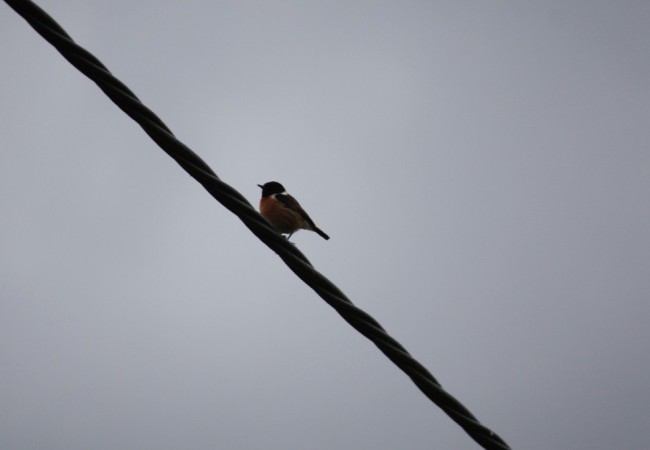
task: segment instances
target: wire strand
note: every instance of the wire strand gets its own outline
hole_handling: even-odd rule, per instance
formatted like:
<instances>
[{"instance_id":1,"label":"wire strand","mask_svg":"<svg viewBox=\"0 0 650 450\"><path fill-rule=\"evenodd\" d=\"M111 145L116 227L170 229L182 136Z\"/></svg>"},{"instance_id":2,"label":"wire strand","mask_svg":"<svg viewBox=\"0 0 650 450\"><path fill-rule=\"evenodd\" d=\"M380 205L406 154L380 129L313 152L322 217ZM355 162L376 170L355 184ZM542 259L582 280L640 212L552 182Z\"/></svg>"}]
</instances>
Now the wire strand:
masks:
<instances>
[{"instance_id":1,"label":"wire strand","mask_svg":"<svg viewBox=\"0 0 650 450\"><path fill-rule=\"evenodd\" d=\"M203 160L175 137L169 128L146 106L92 54L75 43L65 30L37 5L28 0L4 0L46 40L51 44L75 67L94 82L119 108L140 125L151 138L191 176L199 182L213 197L235 215L266 245L279 256L292 271L334 309L354 328L371 341L396 365L404 372L425 395L459 425L484 449L510 449L503 439L479 422L470 411L451 395L445 391L429 371L409 354L403 346L388 334L374 318L354 305L341 290L316 270L298 248L276 232L239 192L221 180Z\"/></svg>"}]
</instances>

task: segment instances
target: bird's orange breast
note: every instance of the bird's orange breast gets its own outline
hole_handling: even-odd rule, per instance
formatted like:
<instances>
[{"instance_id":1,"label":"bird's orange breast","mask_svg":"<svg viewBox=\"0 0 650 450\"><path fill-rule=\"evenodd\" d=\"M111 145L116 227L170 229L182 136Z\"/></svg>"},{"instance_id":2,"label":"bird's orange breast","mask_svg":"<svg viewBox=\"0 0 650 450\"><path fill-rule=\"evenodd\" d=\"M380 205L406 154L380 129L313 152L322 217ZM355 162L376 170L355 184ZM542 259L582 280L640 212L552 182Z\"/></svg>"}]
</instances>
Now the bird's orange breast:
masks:
<instances>
[{"instance_id":1,"label":"bird's orange breast","mask_svg":"<svg viewBox=\"0 0 650 450\"><path fill-rule=\"evenodd\" d=\"M271 196L267 197L263 197L260 201L260 211L263 217L280 233L291 233L301 228L303 224L303 220L300 214L285 206Z\"/></svg>"}]
</instances>

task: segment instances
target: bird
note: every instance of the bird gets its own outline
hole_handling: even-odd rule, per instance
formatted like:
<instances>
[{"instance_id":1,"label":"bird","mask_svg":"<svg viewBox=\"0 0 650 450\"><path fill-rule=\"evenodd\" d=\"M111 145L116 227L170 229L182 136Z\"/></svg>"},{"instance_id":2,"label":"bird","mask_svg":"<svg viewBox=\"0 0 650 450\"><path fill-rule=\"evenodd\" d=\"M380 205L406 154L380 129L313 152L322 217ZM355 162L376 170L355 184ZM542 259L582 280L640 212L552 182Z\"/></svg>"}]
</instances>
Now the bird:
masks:
<instances>
[{"instance_id":1,"label":"bird","mask_svg":"<svg viewBox=\"0 0 650 450\"><path fill-rule=\"evenodd\" d=\"M304 210L296 199L287 193L284 187L279 182L271 181L263 185L257 184L262 190L262 194L260 202L260 211L262 216L281 234L288 234L287 240L299 229L314 231L326 240L330 239L328 235L316 226L314 222Z\"/></svg>"}]
</instances>

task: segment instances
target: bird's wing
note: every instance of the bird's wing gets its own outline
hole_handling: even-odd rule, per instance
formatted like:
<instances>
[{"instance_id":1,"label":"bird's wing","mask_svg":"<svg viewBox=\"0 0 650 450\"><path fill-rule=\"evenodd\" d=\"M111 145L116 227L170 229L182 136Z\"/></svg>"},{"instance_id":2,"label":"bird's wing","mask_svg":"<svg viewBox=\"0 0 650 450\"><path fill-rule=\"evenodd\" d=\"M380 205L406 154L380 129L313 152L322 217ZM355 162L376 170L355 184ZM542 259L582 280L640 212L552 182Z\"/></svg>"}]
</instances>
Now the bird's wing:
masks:
<instances>
[{"instance_id":1,"label":"bird's wing","mask_svg":"<svg viewBox=\"0 0 650 450\"><path fill-rule=\"evenodd\" d=\"M316 227L313 221L301 206L297 200L288 194L276 194L275 198L286 207L300 214L302 217L309 225L312 229Z\"/></svg>"}]
</instances>

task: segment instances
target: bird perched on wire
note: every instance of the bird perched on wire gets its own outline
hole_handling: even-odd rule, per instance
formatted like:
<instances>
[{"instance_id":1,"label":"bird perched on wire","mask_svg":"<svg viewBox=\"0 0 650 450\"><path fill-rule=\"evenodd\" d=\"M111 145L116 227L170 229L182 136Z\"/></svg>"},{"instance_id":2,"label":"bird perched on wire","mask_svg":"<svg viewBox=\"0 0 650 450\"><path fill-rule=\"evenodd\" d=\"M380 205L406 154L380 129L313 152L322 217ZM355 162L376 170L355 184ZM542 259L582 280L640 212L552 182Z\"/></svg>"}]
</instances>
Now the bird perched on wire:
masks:
<instances>
[{"instance_id":1,"label":"bird perched on wire","mask_svg":"<svg viewBox=\"0 0 650 450\"><path fill-rule=\"evenodd\" d=\"M300 205L297 200L287 193L284 187L279 182L271 181L259 186L262 190L262 196L260 202L260 211L262 216L281 234L288 234L287 240L294 233L300 229L310 230L315 232L328 241L329 236L316 226L313 221Z\"/></svg>"}]
</instances>

